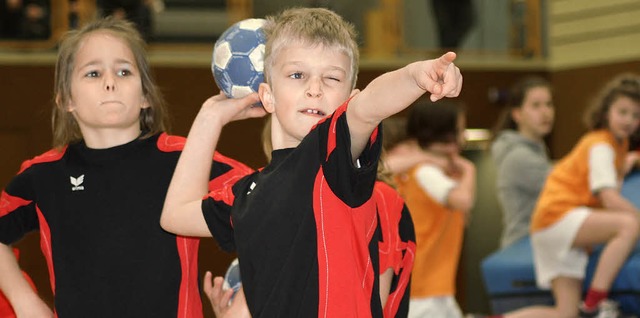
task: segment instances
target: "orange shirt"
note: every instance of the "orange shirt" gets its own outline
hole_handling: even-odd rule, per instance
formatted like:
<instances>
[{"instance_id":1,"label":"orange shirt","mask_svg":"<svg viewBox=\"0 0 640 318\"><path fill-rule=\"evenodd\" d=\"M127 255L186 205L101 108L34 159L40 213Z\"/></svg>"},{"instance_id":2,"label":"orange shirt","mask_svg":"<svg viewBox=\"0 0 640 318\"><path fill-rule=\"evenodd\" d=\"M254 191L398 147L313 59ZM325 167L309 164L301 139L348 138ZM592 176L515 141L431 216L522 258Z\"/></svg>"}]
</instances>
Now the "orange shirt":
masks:
<instances>
[{"instance_id":1,"label":"orange shirt","mask_svg":"<svg viewBox=\"0 0 640 318\"><path fill-rule=\"evenodd\" d=\"M417 251L412 273L411 292L411 298L420 298L436 296L455 296L455 285L457 268L461 251L464 231L464 218L462 212L449 210L425 192L415 177L416 166L410 172L396 177L397 191L402 195L413 219L416 236Z\"/></svg>"},{"instance_id":2,"label":"orange shirt","mask_svg":"<svg viewBox=\"0 0 640 318\"><path fill-rule=\"evenodd\" d=\"M605 143L611 146L615 153L615 167L618 179L622 178L624 160L628 147L628 139L619 144L609 130L597 130L584 135L570 153L558 162L550 173L542 190L532 216L531 232L535 232L545 228L557 222L567 213L574 208L582 206L598 208L601 204L591 190L589 180L589 164L590 150L594 145Z\"/></svg>"}]
</instances>

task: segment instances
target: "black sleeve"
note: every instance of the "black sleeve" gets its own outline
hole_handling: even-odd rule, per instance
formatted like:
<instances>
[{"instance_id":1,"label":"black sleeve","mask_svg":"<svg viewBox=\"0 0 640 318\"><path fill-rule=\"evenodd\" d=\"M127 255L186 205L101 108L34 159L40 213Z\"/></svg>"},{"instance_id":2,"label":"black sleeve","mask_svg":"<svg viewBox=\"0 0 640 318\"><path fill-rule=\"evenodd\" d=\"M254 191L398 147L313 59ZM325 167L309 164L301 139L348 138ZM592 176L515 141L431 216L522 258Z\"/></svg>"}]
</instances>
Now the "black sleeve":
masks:
<instances>
[{"instance_id":1,"label":"black sleeve","mask_svg":"<svg viewBox=\"0 0 640 318\"><path fill-rule=\"evenodd\" d=\"M36 211L36 206L34 199L33 190L29 181L28 173L25 172L16 176L7 186L0 196L0 242L9 245L19 240L27 233L39 229L38 217Z\"/></svg>"},{"instance_id":2,"label":"black sleeve","mask_svg":"<svg viewBox=\"0 0 640 318\"><path fill-rule=\"evenodd\" d=\"M254 171L241 163L217 153L214 156L214 160L211 171L209 186L209 193L203 200L201 206L204 218L211 233L223 250L229 252L233 252L236 248L234 238L234 233L231 218L231 208L236 195L234 192L234 187L238 181Z\"/></svg>"},{"instance_id":3,"label":"black sleeve","mask_svg":"<svg viewBox=\"0 0 640 318\"><path fill-rule=\"evenodd\" d=\"M371 196L377 176L378 163L382 146L381 139L381 131L380 127L374 130L368 143L356 162L359 166L355 166L351 154L351 144L348 124L346 117L346 107L344 105L335 111L334 115L319 126L320 141L321 154L329 154L323 164L323 169L327 182L336 195L344 202L351 207L357 207L365 203Z\"/></svg>"}]
</instances>

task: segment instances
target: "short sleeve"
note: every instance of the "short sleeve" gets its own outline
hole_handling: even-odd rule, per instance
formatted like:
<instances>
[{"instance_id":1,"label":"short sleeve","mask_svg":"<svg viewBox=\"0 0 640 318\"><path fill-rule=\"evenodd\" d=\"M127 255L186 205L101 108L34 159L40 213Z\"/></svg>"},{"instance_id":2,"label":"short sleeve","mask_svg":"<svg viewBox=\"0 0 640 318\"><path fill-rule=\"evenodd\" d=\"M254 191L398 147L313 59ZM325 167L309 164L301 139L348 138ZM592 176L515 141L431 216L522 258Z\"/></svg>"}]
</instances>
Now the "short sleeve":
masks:
<instances>
[{"instance_id":1,"label":"short sleeve","mask_svg":"<svg viewBox=\"0 0 640 318\"><path fill-rule=\"evenodd\" d=\"M23 172L12 179L0 196L0 242L7 245L15 243L19 240L27 233L39 229L39 223L31 188L27 172Z\"/></svg>"},{"instance_id":2,"label":"short sleeve","mask_svg":"<svg viewBox=\"0 0 640 318\"><path fill-rule=\"evenodd\" d=\"M346 103L337 109L335 113L318 127L316 131L319 135L321 151L323 172L330 187L337 196L348 205L352 207L360 206L370 199L377 176L377 169L381 151L381 131L380 126L373 131L365 148L358 158L352 158L349 128L346 117L346 108L348 104Z\"/></svg>"},{"instance_id":3,"label":"short sleeve","mask_svg":"<svg viewBox=\"0 0 640 318\"><path fill-rule=\"evenodd\" d=\"M435 166L427 164L422 164L415 172L415 177L421 188L440 204L446 206L447 199L449 192L458 184L452 179L445 175L443 171Z\"/></svg>"},{"instance_id":4,"label":"short sleeve","mask_svg":"<svg viewBox=\"0 0 640 318\"><path fill-rule=\"evenodd\" d=\"M214 156L209 184L209 192L203 199L201 205L202 212L210 232L223 250L230 252L235 251L235 246L233 230L233 226L231 218L231 211L235 198L234 187L237 182L254 171L245 165L232 159L217 153Z\"/></svg>"},{"instance_id":5,"label":"short sleeve","mask_svg":"<svg viewBox=\"0 0 640 318\"><path fill-rule=\"evenodd\" d=\"M603 143L598 143L591 148L589 154L589 186L592 193L596 193L605 188L617 188L618 185L617 180L617 176L615 166L615 156L614 149L609 144Z\"/></svg>"}]
</instances>

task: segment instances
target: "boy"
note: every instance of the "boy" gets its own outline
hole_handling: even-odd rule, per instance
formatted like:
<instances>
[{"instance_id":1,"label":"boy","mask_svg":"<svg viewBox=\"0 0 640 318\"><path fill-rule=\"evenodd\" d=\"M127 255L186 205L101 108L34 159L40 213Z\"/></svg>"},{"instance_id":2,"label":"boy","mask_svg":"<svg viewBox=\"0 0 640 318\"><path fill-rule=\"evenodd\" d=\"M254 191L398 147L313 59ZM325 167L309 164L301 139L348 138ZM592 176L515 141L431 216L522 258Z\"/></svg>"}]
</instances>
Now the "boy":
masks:
<instances>
[{"instance_id":1,"label":"boy","mask_svg":"<svg viewBox=\"0 0 640 318\"><path fill-rule=\"evenodd\" d=\"M239 257L245 295L252 317L327 316L382 316L378 285L377 227L375 203L371 200L381 145L377 127L383 119L402 110L427 91L431 93L431 100L458 96L463 81L459 71L452 63L456 55L449 52L438 59L414 63L375 79L361 92L354 90L359 58L353 27L329 10L316 8L288 9L276 17L270 17L264 29L267 36L265 55L265 71L267 82L260 86L259 92L238 100L228 100L220 94L205 101L195 120L169 189L161 221L162 226L169 231L188 235L215 236L224 250L236 250ZM235 183L227 182L208 194L204 158L213 152L224 124L237 119L264 115L264 111L272 114L272 161L261 171L241 179ZM251 106L261 101L264 109Z\"/></svg>"}]
</instances>

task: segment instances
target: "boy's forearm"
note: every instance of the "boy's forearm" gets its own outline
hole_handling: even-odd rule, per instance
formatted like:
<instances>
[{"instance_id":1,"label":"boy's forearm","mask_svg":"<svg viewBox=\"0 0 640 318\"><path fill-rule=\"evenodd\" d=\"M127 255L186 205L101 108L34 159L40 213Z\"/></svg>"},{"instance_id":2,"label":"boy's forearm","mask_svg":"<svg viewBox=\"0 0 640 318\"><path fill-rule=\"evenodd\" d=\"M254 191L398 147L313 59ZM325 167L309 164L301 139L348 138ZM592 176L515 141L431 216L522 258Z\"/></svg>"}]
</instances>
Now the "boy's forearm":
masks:
<instances>
[{"instance_id":1,"label":"boy's forearm","mask_svg":"<svg viewBox=\"0 0 640 318\"><path fill-rule=\"evenodd\" d=\"M381 75L373 80L356 96L357 110L361 117L367 121L371 122L374 127L382 120L401 111L410 105L421 96L427 92L417 84L412 74L419 66L421 62L415 62L404 67Z\"/></svg>"},{"instance_id":2,"label":"boy's forearm","mask_svg":"<svg viewBox=\"0 0 640 318\"><path fill-rule=\"evenodd\" d=\"M413 80L409 70L409 66L381 75L368 84L366 88L356 95L351 100L347 109L347 118L351 135L352 153L354 160L360 155L367 143L370 135L382 120L395 114L407 107L423 94L426 92L419 88Z\"/></svg>"},{"instance_id":3,"label":"boy's forearm","mask_svg":"<svg viewBox=\"0 0 640 318\"><path fill-rule=\"evenodd\" d=\"M202 198L207 194L212 158L222 129L221 125L207 117L199 114L194 121L188 135L187 140L173 175L167 194L161 218L161 224L164 229L177 234L199 236L211 236L202 216L200 207Z\"/></svg>"}]
</instances>

